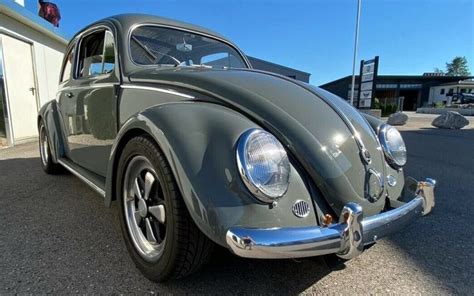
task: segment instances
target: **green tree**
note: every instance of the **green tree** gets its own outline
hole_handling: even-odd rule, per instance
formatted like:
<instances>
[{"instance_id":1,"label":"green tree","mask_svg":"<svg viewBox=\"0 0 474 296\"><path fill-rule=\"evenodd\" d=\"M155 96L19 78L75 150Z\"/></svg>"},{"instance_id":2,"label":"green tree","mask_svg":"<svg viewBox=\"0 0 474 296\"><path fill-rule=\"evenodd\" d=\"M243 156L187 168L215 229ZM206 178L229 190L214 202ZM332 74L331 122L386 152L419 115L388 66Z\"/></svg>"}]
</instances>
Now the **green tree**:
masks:
<instances>
[{"instance_id":1,"label":"green tree","mask_svg":"<svg viewBox=\"0 0 474 296\"><path fill-rule=\"evenodd\" d=\"M449 76L469 76L470 74L468 64L466 57L462 57L456 56L450 63L446 63L446 75Z\"/></svg>"}]
</instances>

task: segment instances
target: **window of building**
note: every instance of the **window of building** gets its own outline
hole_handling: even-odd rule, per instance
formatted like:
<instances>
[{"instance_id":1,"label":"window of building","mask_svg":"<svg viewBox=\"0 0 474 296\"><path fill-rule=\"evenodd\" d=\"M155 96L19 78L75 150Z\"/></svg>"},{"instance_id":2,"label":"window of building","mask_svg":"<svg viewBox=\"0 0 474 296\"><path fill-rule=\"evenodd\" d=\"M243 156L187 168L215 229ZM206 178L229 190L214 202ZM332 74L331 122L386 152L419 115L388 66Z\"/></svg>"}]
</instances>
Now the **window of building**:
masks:
<instances>
[{"instance_id":1,"label":"window of building","mask_svg":"<svg viewBox=\"0 0 474 296\"><path fill-rule=\"evenodd\" d=\"M359 93L358 90L354 90L354 99L358 98ZM347 96L349 100L351 97L351 90L348 91L348 96Z\"/></svg>"},{"instance_id":2,"label":"window of building","mask_svg":"<svg viewBox=\"0 0 474 296\"><path fill-rule=\"evenodd\" d=\"M61 76L60 82L64 82L70 80L72 64L73 64L74 52L75 44L70 50L67 55L67 58L64 65Z\"/></svg>"},{"instance_id":3,"label":"window of building","mask_svg":"<svg viewBox=\"0 0 474 296\"><path fill-rule=\"evenodd\" d=\"M289 78L296 79L296 75L288 75Z\"/></svg>"},{"instance_id":4,"label":"window of building","mask_svg":"<svg viewBox=\"0 0 474 296\"><path fill-rule=\"evenodd\" d=\"M461 89L461 93L466 93L466 89Z\"/></svg>"},{"instance_id":5,"label":"window of building","mask_svg":"<svg viewBox=\"0 0 474 296\"><path fill-rule=\"evenodd\" d=\"M412 88L422 88L422 85L420 84L412 84L406 83L408 84L400 84L400 88L405 88L403 89Z\"/></svg>"},{"instance_id":6,"label":"window of building","mask_svg":"<svg viewBox=\"0 0 474 296\"><path fill-rule=\"evenodd\" d=\"M115 67L115 53L113 37L111 32L101 31L99 32L93 33L83 39L80 46L79 55L78 67L76 76L79 78L83 78L96 76L111 73Z\"/></svg>"},{"instance_id":7,"label":"window of building","mask_svg":"<svg viewBox=\"0 0 474 296\"><path fill-rule=\"evenodd\" d=\"M450 88L448 91L447 95L451 95L449 96L453 95L453 88Z\"/></svg>"},{"instance_id":8,"label":"window of building","mask_svg":"<svg viewBox=\"0 0 474 296\"><path fill-rule=\"evenodd\" d=\"M397 88L397 84L376 84L376 88L379 89L395 89Z\"/></svg>"},{"instance_id":9,"label":"window of building","mask_svg":"<svg viewBox=\"0 0 474 296\"><path fill-rule=\"evenodd\" d=\"M441 89L440 90L440 95L444 95L445 93L445 89L443 88Z\"/></svg>"}]
</instances>

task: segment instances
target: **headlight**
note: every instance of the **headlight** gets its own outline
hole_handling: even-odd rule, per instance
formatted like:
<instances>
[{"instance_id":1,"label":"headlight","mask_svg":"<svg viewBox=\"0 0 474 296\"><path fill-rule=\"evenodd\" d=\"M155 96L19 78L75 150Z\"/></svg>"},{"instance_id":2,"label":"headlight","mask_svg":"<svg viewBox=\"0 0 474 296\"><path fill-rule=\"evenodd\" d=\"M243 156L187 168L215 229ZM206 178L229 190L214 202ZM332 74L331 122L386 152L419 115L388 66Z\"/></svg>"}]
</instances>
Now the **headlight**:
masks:
<instances>
[{"instance_id":1,"label":"headlight","mask_svg":"<svg viewBox=\"0 0 474 296\"><path fill-rule=\"evenodd\" d=\"M289 184L290 164L286 151L282 145L272 134L260 129L252 129L245 132L240 138L237 145L237 162L240 174L247 188L258 198L262 201L271 203L286 193Z\"/></svg>"},{"instance_id":2,"label":"headlight","mask_svg":"<svg viewBox=\"0 0 474 296\"><path fill-rule=\"evenodd\" d=\"M382 147L387 160L391 166L398 169L406 164L407 157L406 156L406 147L403 139L401 135L397 129L387 124L383 124L380 129L379 136Z\"/></svg>"}]
</instances>

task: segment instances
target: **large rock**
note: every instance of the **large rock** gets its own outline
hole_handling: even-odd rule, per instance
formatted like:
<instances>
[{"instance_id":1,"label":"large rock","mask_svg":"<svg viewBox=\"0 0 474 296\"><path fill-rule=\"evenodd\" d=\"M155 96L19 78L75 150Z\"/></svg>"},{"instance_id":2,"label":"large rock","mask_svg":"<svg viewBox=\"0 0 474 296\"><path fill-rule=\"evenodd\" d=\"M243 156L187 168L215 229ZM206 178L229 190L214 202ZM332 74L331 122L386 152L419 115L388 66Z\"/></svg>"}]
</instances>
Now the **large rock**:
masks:
<instances>
[{"instance_id":1,"label":"large rock","mask_svg":"<svg viewBox=\"0 0 474 296\"><path fill-rule=\"evenodd\" d=\"M432 125L435 127L446 129L460 129L469 124L469 122L464 116L457 112L453 111L449 111L437 117L433 120Z\"/></svg>"},{"instance_id":2,"label":"large rock","mask_svg":"<svg viewBox=\"0 0 474 296\"><path fill-rule=\"evenodd\" d=\"M390 115L387 121L388 124L393 125L405 125L408 120L408 116L404 113L399 111Z\"/></svg>"}]
</instances>

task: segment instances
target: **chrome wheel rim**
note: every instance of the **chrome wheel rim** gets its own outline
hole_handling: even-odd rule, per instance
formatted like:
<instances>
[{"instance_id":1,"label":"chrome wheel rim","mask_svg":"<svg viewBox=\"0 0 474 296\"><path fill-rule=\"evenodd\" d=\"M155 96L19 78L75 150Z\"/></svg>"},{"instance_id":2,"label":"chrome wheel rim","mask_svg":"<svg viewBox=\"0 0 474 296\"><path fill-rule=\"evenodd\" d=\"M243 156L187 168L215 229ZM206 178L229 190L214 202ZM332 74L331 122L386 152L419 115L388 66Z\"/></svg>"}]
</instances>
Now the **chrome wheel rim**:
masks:
<instances>
[{"instance_id":1,"label":"chrome wheel rim","mask_svg":"<svg viewBox=\"0 0 474 296\"><path fill-rule=\"evenodd\" d=\"M40 130L40 154L41 160L44 166L48 166L47 165L49 159L48 150L48 140L46 132L44 125L41 125Z\"/></svg>"},{"instance_id":2,"label":"chrome wheel rim","mask_svg":"<svg viewBox=\"0 0 474 296\"><path fill-rule=\"evenodd\" d=\"M161 257L166 240L166 209L163 190L159 179L150 162L144 156L135 156L130 161L125 172L123 189L125 218L129 233L134 246L142 258L148 261L156 261Z\"/></svg>"}]
</instances>

